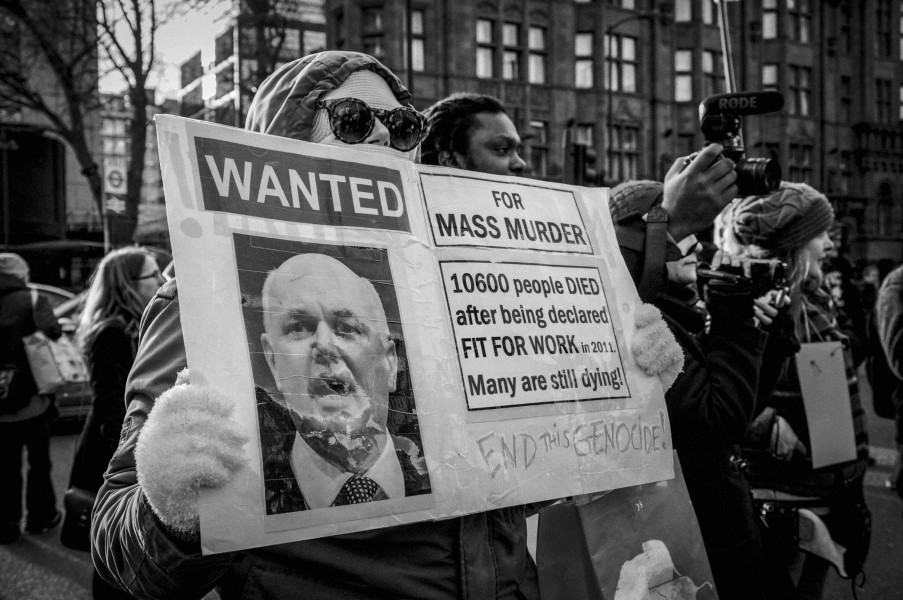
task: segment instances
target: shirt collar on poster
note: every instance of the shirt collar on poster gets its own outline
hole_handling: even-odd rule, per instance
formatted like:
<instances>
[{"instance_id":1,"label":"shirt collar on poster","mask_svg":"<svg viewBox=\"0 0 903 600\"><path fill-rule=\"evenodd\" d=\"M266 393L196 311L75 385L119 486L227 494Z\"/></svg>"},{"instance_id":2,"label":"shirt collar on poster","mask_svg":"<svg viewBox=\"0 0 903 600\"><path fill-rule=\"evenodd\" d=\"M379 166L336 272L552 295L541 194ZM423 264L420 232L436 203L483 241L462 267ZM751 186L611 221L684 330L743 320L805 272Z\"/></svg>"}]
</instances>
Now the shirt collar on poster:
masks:
<instances>
[{"instance_id":1,"label":"shirt collar on poster","mask_svg":"<svg viewBox=\"0 0 903 600\"><path fill-rule=\"evenodd\" d=\"M296 434L295 442L292 449L292 469L306 504L312 509L323 508L331 506L342 487L352 474L339 469L319 456L306 443L300 435ZM404 480L391 435L386 435L386 443L380 456L369 470L364 474L378 484L389 499L405 497Z\"/></svg>"}]
</instances>

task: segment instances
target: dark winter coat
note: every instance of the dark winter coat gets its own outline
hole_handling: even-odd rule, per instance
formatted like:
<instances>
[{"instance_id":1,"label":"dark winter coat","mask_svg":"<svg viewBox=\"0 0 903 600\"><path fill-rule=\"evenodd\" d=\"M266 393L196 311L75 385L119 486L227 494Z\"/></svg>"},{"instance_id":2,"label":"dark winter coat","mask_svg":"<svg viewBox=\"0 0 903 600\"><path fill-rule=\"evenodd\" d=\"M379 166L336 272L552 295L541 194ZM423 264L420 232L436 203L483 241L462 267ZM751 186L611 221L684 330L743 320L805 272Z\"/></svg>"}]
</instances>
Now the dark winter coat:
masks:
<instances>
[{"instance_id":1,"label":"dark winter coat","mask_svg":"<svg viewBox=\"0 0 903 600\"><path fill-rule=\"evenodd\" d=\"M37 393L37 389L28 362L22 338L33 333L39 329L51 338L56 339L60 337L62 330L54 315L47 299L39 294L36 304L33 308L31 292L23 280L9 274L0 274L0 414L7 415L25 408Z\"/></svg>"},{"instance_id":2,"label":"dark winter coat","mask_svg":"<svg viewBox=\"0 0 903 600\"><path fill-rule=\"evenodd\" d=\"M662 311L685 355L683 371L665 395L672 431L672 440L678 455L709 558L719 595L726 598L764 598L761 541L754 514L748 483L734 458L754 413L759 369L767 335L752 324L750 300L727 297L709 298L712 320L710 331L697 336L680 324L698 325L701 316L692 304L678 301L672 291L654 302ZM734 305L745 301L750 306L740 311Z\"/></svg>"},{"instance_id":3,"label":"dark winter coat","mask_svg":"<svg viewBox=\"0 0 903 600\"><path fill-rule=\"evenodd\" d=\"M85 351L90 373L92 394L92 405L79 439L70 477L70 485L95 493L103 483L103 475L117 446L125 412L125 393L126 381L134 359L137 341L135 335L127 331L126 322L120 318L112 318L102 323L92 337Z\"/></svg>"}]
</instances>

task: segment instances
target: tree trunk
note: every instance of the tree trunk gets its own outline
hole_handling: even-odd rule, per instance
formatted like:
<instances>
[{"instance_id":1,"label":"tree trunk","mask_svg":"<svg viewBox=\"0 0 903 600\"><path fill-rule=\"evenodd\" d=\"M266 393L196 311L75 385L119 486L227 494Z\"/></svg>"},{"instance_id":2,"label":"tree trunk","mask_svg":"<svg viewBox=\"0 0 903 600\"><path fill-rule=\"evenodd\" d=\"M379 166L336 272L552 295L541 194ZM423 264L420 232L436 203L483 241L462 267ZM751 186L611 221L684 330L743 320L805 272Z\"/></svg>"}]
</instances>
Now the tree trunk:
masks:
<instances>
[{"instance_id":1,"label":"tree trunk","mask_svg":"<svg viewBox=\"0 0 903 600\"><path fill-rule=\"evenodd\" d=\"M139 207L141 196L147 133L147 97L142 85L130 88L129 94L132 116L129 127L130 146L129 161L126 178L127 182L127 190L124 213L111 220L116 225L110 229L110 238L112 245L116 247L133 243L138 221Z\"/></svg>"}]
</instances>

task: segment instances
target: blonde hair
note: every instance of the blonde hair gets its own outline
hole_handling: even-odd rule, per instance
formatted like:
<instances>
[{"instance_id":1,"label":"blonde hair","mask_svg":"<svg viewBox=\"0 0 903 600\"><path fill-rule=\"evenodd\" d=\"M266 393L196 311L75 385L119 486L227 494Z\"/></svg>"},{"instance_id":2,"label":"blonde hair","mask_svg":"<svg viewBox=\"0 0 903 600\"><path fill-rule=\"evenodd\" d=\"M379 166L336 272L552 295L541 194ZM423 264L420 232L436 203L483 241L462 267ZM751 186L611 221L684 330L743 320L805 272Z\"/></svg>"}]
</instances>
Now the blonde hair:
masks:
<instances>
[{"instance_id":1,"label":"blonde hair","mask_svg":"<svg viewBox=\"0 0 903 600\"><path fill-rule=\"evenodd\" d=\"M119 317L125 321L127 330L136 330L146 304L137 291L135 281L140 277L147 257L154 258L153 254L145 248L137 246L130 246L111 251L102 259L91 276L75 339L84 347L90 344L100 325L111 318Z\"/></svg>"}]
</instances>

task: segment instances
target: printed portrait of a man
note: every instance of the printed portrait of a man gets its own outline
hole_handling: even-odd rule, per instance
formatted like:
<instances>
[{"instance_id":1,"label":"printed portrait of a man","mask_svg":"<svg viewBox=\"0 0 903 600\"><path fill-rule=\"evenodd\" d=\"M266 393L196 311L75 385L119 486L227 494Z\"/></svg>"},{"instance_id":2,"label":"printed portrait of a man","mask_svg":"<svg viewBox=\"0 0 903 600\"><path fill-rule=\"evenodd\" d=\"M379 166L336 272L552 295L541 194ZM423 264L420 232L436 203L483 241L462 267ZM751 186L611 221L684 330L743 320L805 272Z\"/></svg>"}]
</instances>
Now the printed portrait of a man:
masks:
<instances>
[{"instance_id":1,"label":"printed portrait of a man","mask_svg":"<svg viewBox=\"0 0 903 600\"><path fill-rule=\"evenodd\" d=\"M270 239L236 234L234 240L244 316L255 384L267 515L408 497L431 492L403 349L404 345L395 292L386 252L380 249L336 246Z\"/></svg>"}]
</instances>

